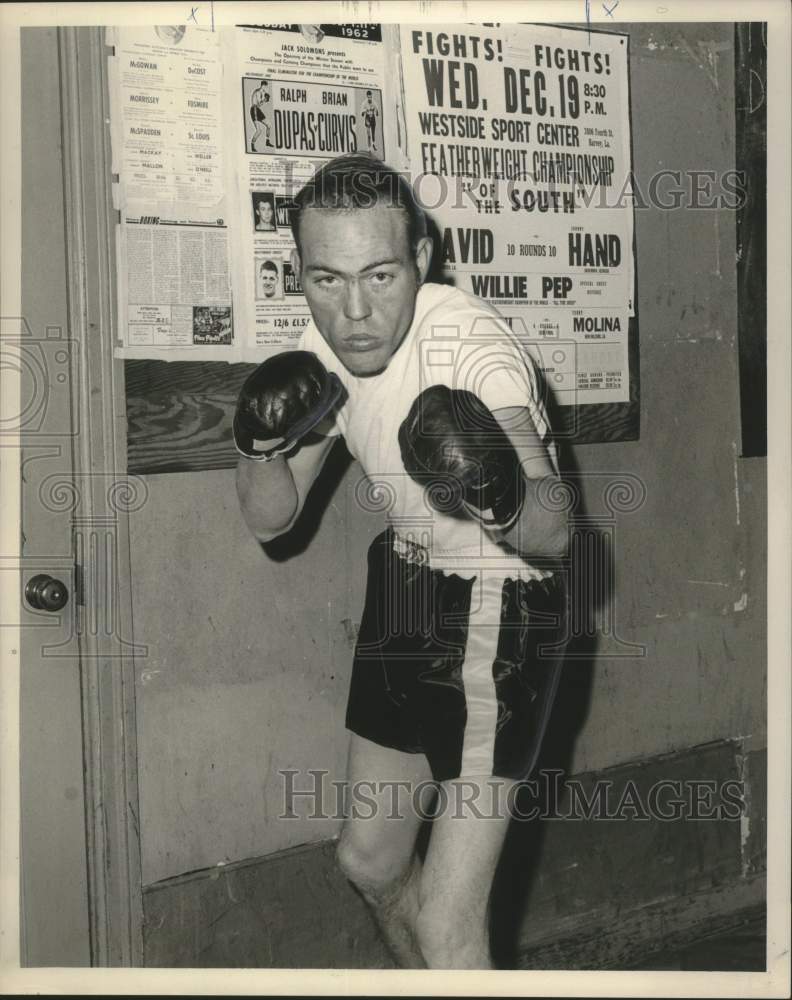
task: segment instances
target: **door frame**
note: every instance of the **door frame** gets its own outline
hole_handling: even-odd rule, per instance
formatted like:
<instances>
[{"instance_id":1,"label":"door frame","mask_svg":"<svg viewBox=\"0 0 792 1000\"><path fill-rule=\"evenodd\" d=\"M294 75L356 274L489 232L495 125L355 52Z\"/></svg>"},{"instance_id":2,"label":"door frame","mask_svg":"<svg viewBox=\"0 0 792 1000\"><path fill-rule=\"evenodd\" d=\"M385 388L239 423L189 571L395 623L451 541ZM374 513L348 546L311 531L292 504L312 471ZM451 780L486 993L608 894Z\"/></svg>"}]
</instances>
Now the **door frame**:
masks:
<instances>
[{"instance_id":1,"label":"door frame","mask_svg":"<svg viewBox=\"0 0 792 1000\"><path fill-rule=\"evenodd\" d=\"M75 502L72 516L80 592L76 595L83 727L90 948L92 966L139 966L143 965L141 872L135 700L135 668L132 620L129 514L146 500L146 483L126 472L126 412L123 362L113 357L116 331L115 211L112 186L107 51L102 28L59 27L58 31L63 147L69 335L76 342L71 388L79 398L74 453Z\"/></svg>"}]
</instances>

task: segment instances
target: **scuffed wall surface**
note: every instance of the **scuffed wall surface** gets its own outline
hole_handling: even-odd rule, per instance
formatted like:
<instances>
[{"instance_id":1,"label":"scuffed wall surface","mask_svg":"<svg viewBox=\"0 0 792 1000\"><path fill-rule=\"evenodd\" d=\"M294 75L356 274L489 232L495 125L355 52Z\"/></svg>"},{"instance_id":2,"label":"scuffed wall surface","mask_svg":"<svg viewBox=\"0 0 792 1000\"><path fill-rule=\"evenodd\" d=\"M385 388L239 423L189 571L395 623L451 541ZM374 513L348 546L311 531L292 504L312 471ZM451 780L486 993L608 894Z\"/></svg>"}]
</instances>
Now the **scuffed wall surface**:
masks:
<instances>
[{"instance_id":1,"label":"scuffed wall surface","mask_svg":"<svg viewBox=\"0 0 792 1000\"><path fill-rule=\"evenodd\" d=\"M636 210L641 381L641 441L577 447L572 458L583 478L586 512L602 514L612 529L615 584L598 642L599 657L570 661L554 714L551 741L568 773L588 771L713 740L739 737L759 749L765 741L765 461L739 459L734 216L728 209ZM147 508L132 517L136 642L148 644L148 655L140 660L138 693L141 811L144 882L334 836L338 821L277 820L283 794L277 768L325 768L343 779L347 739L343 718L354 630L362 605L366 546L381 525L378 516L361 512L353 498L359 469L349 468L305 551L287 561L272 562L249 536L238 513L231 472L151 476ZM724 172L734 167L733 45L731 25L651 25L630 27L634 170L642 191L658 169ZM602 488L623 475L641 478L646 502L630 513L611 513ZM645 655L619 658L627 643L644 647Z\"/></svg>"},{"instance_id":2,"label":"scuffed wall surface","mask_svg":"<svg viewBox=\"0 0 792 1000\"><path fill-rule=\"evenodd\" d=\"M760 746L765 739L765 583L766 515L765 460L740 460L734 212L727 208L682 208L667 210L650 205L636 209L641 382L641 442L576 447L574 460L585 475L607 472L617 481L621 472L640 478L647 495L637 511L615 514L613 528L614 592L610 607L610 635L599 638L599 660L587 678L592 697L568 769L577 772L723 737L752 737ZM681 171L687 206L691 199L690 172L712 172L719 177L735 167L732 25L653 25L631 29L631 70L635 180L647 203L652 177L660 170ZM587 513L604 512L603 480L584 480ZM628 651L627 643L645 647L645 656L637 659L606 655ZM703 205L722 190L717 182L699 196ZM672 177L660 185L661 198L671 203ZM591 670L586 662L566 669Z\"/></svg>"},{"instance_id":3,"label":"scuffed wall surface","mask_svg":"<svg viewBox=\"0 0 792 1000\"><path fill-rule=\"evenodd\" d=\"M133 520L132 552L136 642L147 645L147 656L138 658L138 725L144 885L171 875L334 836L338 821L306 820L277 821L283 811L284 785L277 769L299 769L294 788L306 787L308 769L327 769L332 779L343 780L346 761L346 733L342 725L355 625L361 609L366 547L379 528L379 520L347 510L347 490L339 489L323 516L317 533L302 553L280 562L271 559L247 531L238 508L232 471L149 477L149 503ZM352 485L361 477L357 465L346 474ZM300 812L308 816L311 803L296 802Z\"/></svg>"}]
</instances>

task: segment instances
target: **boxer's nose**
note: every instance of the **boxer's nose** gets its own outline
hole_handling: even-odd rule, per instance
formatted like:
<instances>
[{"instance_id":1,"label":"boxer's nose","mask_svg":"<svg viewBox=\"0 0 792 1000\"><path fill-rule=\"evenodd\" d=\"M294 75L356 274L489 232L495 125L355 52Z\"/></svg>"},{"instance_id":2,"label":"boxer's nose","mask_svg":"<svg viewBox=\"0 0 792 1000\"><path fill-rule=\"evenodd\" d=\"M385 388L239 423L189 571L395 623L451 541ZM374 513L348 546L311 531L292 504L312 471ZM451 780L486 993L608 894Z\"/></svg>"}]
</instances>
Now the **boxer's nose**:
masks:
<instances>
[{"instance_id":1,"label":"boxer's nose","mask_svg":"<svg viewBox=\"0 0 792 1000\"><path fill-rule=\"evenodd\" d=\"M361 320L366 318L372 313L362 283L356 280L351 280L346 287L344 302L344 311L346 318L353 320Z\"/></svg>"}]
</instances>

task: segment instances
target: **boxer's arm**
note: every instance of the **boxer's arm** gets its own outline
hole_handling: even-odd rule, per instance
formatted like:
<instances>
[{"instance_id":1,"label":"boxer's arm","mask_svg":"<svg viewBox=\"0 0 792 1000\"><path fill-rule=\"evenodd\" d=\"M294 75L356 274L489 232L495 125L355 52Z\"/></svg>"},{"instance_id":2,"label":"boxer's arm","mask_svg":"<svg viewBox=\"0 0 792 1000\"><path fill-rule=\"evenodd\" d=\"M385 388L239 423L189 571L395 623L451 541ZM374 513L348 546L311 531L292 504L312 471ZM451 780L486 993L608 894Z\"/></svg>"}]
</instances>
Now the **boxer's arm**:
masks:
<instances>
[{"instance_id":1,"label":"boxer's arm","mask_svg":"<svg viewBox=\"0 0 792 1000\"><path fill-rule=\"evenodd\" d=\"M566 511L551 510L540 498L551 484L560 481L528 410L523 407L496 409L493 415L509 438L516 451L522 467L526 490L525 500L518 519L509 530L499 534L503 539L524 557L543 557L558 558L565 555L568 545L568 521Z\"/></svg>"},{"instance_id":2,"label":"boxer's arm","mask_svg":"<svg viewBox=\"0 0 792 1000\"><path fill-rule=\"evenodd\" d=\"M299 516L309 491L337 437L312 433L303 438L297 451L288 457L279 455L267 462L253 460L240 456L236 472L236 488L244 520L258 541L266 542L288 531Z\"/></svg>"}]
</instances>

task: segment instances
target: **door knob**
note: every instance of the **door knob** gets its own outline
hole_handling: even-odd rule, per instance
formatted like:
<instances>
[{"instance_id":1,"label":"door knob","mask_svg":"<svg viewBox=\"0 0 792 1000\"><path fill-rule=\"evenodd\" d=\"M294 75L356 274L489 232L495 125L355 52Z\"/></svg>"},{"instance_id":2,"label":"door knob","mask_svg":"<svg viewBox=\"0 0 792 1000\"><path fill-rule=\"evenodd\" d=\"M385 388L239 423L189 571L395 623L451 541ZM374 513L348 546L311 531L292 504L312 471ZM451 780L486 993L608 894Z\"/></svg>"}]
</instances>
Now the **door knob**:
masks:
<instances>
[{"instance_id":1,"label":"door knob","mask_svg":"<svg viewBox=\"0 0 792 1000\"><path fill-rule=\"evenodd\" d=\"M25 588L25 598L32 609L55 612L62 609L68 601L69 595L67 588L63 583L47 574L40 574L30 579Z\"/></svg>"}]
</instances>

